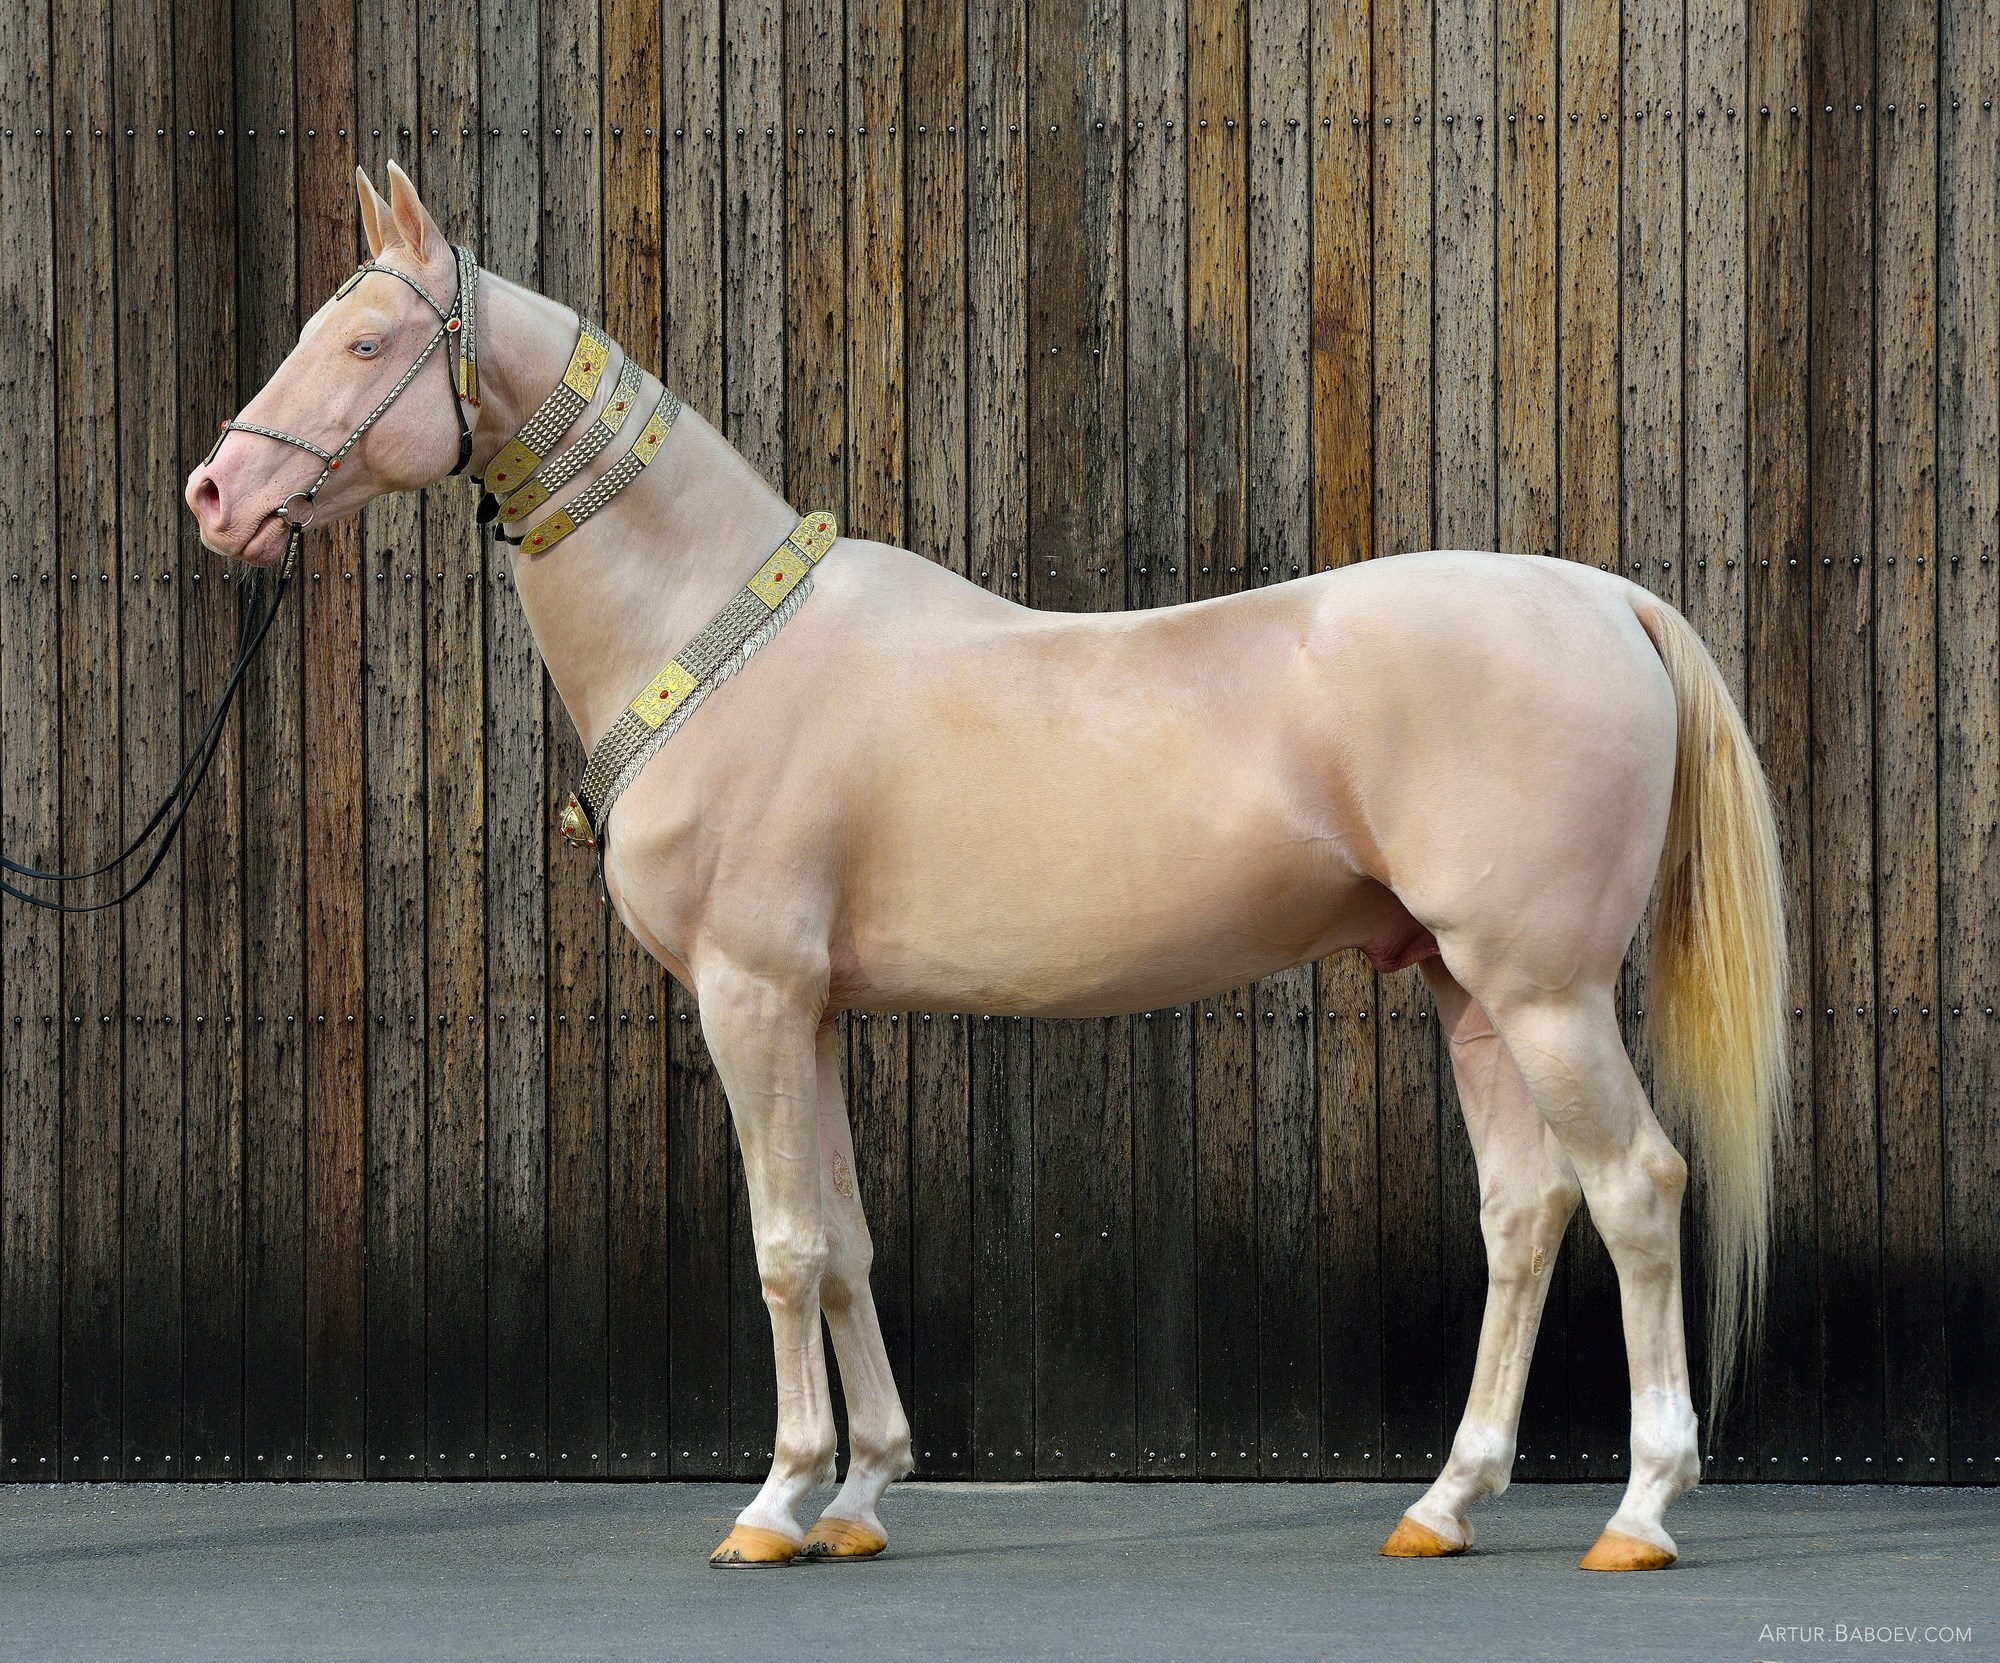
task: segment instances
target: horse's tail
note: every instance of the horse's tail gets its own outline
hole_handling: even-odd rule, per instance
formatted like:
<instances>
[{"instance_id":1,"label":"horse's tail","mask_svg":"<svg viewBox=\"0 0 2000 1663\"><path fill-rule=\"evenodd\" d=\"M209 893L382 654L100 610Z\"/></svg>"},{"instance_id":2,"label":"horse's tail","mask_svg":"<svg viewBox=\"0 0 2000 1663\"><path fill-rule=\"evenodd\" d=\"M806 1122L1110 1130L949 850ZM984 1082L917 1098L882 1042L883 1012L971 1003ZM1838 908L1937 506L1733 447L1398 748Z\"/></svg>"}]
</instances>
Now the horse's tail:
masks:
<instances>
[{"instance_id":1,"label":"horse's tail","mask_svg":"<svg viewBox=\"0 0 2000 1663\"><path fill-rule=\"evenodd\" d=\"M1790 1075L1785 1015L1788 962L1782 866L1770 793L1741 716L1716 665L1693 628L1672 608L1635 599L1636 609L1670 677L1677 710L1676 764L1654 932L1650 998L1655 1012L1661 1087L1689 1109L1706 1196L1711 1425L1723 1414L1741 1347L1759 1331L1766 1283L1774 1144L1789 1132Z\"/></svg>"}]
</instances>

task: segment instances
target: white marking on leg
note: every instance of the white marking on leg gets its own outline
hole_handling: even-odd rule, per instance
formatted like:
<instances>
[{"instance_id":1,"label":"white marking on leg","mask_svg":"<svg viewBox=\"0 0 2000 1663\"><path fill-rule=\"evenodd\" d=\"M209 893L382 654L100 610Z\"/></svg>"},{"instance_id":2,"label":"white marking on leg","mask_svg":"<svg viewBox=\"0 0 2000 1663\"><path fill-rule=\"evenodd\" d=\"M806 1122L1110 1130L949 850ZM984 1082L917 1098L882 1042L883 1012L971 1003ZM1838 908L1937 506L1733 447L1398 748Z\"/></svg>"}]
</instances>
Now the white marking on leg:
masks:
<instances>
[{"instance_id":1,"label":"white marking on leg","mask_svg":"<svg viewBox=\"0 0 2000 1663\"><path fill-rule=\"evenodd\" d=\"M1699 1481L1698 1424L1689 1395L1650 1385L1632 1397L1631 1466L1627 1492L1608 1526L1676 1553L1678 1547L1663 1525L1666 1508Z\"/></svg>"},{"instance_id":2,"label":"white marking on leg","mask_svg":"<svg viewBox=\"0 0 2000 1663\"><path fill-rule=\"evenodd\" d=\"M1424 967L1438 1004L1481 1185L1481 1223L1490 1277L1478 1351L1464 1415L1443 1471L1408 1515L1450 1542L1469 1547L1474 1537L1468 1509L1479 1499L1504 1492L1511 1480L1517 1431L1529 1366L1548 1286L1541 1273L1558 1248L1581 1193L1566 1156L1549 1131L1519 1071L1480 1008L1437 960Z\"/></svg>"},{"instance_id":3,"label":"white marking on leg","mask_svg":"<svg viewBox=\"0 0 2000 1663\"><path fill-rule=\"evenodd\" d=\"M851 1133L840 1079L837 1032L823 1031L817 1048L820 1132L826 1177L822 1198L831 1251L822 1285L822 1304L836 1352L848 1415L849 1466L843 1487L821 1516L855 1521L886 1537L876 1508L887 1486L913 1470L909 1428L883 1342L869 1281L873 1247L854 1177Z\"/></svg>"},{"instance_id":4,"label":"white marking on leg","mask_svg":"<svg viewBox=\"0 0 2000 1663\"><path fill-rule=\"evenodd\" d=\"M781 981L724 968L713 969L698 981L704 1035L727 1093L744 1161L760 1280L772 1323L777 1382L777 1422L770 1475L738 1521L801 1542L794 1511L812 1490L831 1476L835 1436L822 1342L820 1288L830 1249L822 1211L814 1038L818 1001Z\"/></svg>"},{"instance_id":5,"label":"white marking on leg","mask_svg":"<svg viewBox=\"0 0 2000 1663\"><path fill-rule=\"evenodd\" d=\"M1623 1047L1607 991L1600 997L1500 1014L1505 1037L1544 1114L1575 1166L1590 1212L1617 1269L1633 1397L1632 1468L1625 1498L1608 1527L1677 1553L1663 1522L1667 1505L1698 1481L1699 1461L1681 1308L1679 1213L1686 1186L1686 1164L1659 1127Z\"/></svg>"}]
</instances>

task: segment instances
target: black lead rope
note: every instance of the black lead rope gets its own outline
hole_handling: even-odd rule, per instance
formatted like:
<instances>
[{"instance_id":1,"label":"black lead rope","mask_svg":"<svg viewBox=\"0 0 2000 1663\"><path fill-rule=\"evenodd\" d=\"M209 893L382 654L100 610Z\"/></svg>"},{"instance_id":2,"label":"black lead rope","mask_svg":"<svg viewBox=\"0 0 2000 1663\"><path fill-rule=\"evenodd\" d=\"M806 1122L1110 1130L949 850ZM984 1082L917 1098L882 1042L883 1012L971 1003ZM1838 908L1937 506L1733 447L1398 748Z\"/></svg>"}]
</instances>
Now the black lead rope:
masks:
<instances>
[{"instance_id":1,"label":"black lead rope","mask_svg":"<svg viewBox=\"0 0 2000 1663\"><path fill-rule=\"evenodd\" d=\"M237 656L220 697L172 787L141 830L117 856L90 870L71 873L42 870L0 856L0 870L39 882L61 884L81 882L119 869L142 853L158 832L158 842L141 874L115 897L92 903L72 903L43 897L0 879L0 892L37 908L67 914L93 913L122 905L144 887L161 866L180 834L188 811L218 751L227 721L251 662L273 624L290 583L304 530L294 525L283 562L276 573L267 605L263 599L263 574L254 574L246 588Z\"/></svg>"},{"instance_id":2,"label":"black lead rope","mask_svg":"<svg viewBox=\"0 0 2000 1663\"><path fill-rule=\"evenodd\" d=\"M270 427L238 420L223 423L208 457L212 460L229 431L251 432L309 452L321 460L321 471L309 489L290 493L272 512L289 526L287 548L265 605L262 574L254 575L248 584L236 658L220 698L170 790L142 828L114 858L87 870L69 873L35 868L0 855L0 870L36 882L62 885L86 881L119 870L144 852L158 834L158 843L140 875L114 898L87 904L52 900L0 879L0 893L39 908L65 914L95 912L119 906L137 894L160 868L182 830L186 815L218 751L227 720L250 664L272 626L293 575L317 493L345 457L405 391L444 340L460 336L460 363L452 401L459 428L459 454L452 476L464 472L472 453L472 434L463 403L477 401L472 319L476 298L477 265L468 249L453 247L459 283L451 308L443 308L416 279L394 269L366 261L340 286L338 300L372 271L395 277L418 293L438 316L439 325L426 345L376 406L337 448L330 451L310 440ZM305 504L303 519L291 510L296 501Z\"/></svg>"}]
</instances>

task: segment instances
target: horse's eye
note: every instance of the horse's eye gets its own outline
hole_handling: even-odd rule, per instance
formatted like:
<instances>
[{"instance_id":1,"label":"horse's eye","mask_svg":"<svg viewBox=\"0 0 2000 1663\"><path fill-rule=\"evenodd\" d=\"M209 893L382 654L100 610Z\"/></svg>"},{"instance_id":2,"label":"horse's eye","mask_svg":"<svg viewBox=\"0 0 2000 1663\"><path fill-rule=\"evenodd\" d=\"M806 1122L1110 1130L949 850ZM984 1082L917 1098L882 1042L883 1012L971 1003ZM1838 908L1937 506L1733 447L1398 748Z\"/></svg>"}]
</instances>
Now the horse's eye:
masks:
<instances>
[{"instance_id":1,"label":"horse's eye","mask_svg":"<svg viewBox=\"0 0 2000 1663\"><path fill-rule=\"evenodd\" d=\"M371 339L364 339L355 342L351 349L356 356L366 358L374 356L379 350L379 342Z\"/></svg>"}]
</instances>

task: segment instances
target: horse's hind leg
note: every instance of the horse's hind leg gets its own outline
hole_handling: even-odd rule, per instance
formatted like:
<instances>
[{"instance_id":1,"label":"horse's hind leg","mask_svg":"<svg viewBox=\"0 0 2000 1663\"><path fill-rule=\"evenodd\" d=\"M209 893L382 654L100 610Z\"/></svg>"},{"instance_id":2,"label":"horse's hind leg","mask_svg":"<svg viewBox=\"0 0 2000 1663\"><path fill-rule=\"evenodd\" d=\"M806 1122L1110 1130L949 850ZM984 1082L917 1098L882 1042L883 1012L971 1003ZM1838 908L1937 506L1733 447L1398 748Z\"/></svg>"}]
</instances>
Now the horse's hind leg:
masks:
<instances>
[{"instance_id":1,"label":"horse's hind leg","mask_svg":"<svg viewBox=\"0 0 2000 1663\"><path fill-rule=\"evenodd\" d=\"M1487 1008L1540 1109L1577 1171L1592 1220L1606 1243L1619 1277L1632 1404L1630 1480L1621 1505L1581 1566L1596 1570L1660 1569L1674 1562L1678 1549L1662 1522L1667 1505L1698 1481L1699 1461L1682 1322L1679 1220L1688 1167L1658 1125L1624 1048L1608 987L1551 994L1539 991L1487 1000Z\"/></svg>"},{"instance_id":2,"label":"horse's hind leg","mask_svg":"<svg viewBox=\"0 0 2000 1663\"><path fill-rule=\"evenodd\" d=\"M859 1194L851 1134L840 1077L838 1029L822 1029L817 1044L822 1213L828 1237L828 1257L821 1283L821 1306L834 1343L848 1416L849 1466L841 1490L805 1538L804 1556L821 1561L865 1559L880 1554L887 1541L876 1507L888 1485L913 1470L909 1429L883 1341L869 1283L872 1243Z\"/></svg>"},{"instance_id":3,"label":"horse's hind leg","mask_svg":"<svg viewBox=\"0 0 2000 1663\"><path fill-rule=\"evenodd\" d=\"M1490 1281L1467 1405L1444 1469L1426 1495L1408 1510L1380 1551L1391 1557L1434 1557L1464 1552L1474 1539L1468 1511L1473 1501L1502 1492L1510 1482L1518 1424L1535 1339L1560 1242L1581 1194L1574 1171L1509 1054L1481 1009L1435 957L1422 965L1437 1002L1479 1175L1481 1224Z\"/></svg>"}]
</instances>

